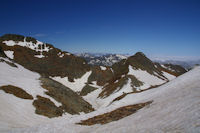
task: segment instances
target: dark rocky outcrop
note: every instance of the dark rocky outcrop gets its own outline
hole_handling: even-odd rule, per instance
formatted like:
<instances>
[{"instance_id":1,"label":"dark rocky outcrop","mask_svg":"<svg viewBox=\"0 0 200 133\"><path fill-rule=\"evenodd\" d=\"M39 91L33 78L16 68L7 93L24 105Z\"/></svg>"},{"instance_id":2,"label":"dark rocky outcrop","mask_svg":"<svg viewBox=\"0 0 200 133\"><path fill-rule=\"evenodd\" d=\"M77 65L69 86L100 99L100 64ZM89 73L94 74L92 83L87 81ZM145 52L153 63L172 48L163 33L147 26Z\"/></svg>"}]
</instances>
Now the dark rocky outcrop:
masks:
<instances>
[{"instance_id":1,"label":"dark rocky outcrop","mask_svg":"<svg viewBox=\"0 0 200 133\"><path fill-rule=\"evenodd\" d=\"M121 107L113 111L100 115L96 116L92 118L86 119L88 120L83 120L79 123L76 124L84 125L88 125L88 126L96 124L103 124L110 123L110 122L119 120L130 115L134 113L140 109L152 103L154 101L149 101L145 103L141 103L133 105L132 105Z\"/></svg>"},{"instance_id":2,"label":"dark rocky outcrop","mask_svg":"<svg viewBox=\"0 0 200 133\"><path fill-rule=\"evenodd\" d=\"M7 93L12 94L17 97L24 99L27 99L32 100L33 98L33 96L29 94L21 88L15 86L9 85L5 85L7 86L2 86L1 85L0 90L2 90Z\"/></svg>"},{"instance_id":3,"label":"dark rocky outcrop","mask_svg":"<svg viewBox=\"0 0 200 133\"><path fill-rule=\"evenodd\" d=\"M160 71L163 71L171 74L175 76L179 76L186 72L187 72L187 70L181 66L180 65L168 64L163 64L163 66L162 66L158 63L154 63Z\"/></svg>"},{"instance_id":4,"label":"dark rocky outcrop","mask_svg":"<svg viewBox=\"0 0 200 133\"><path fill-rule=\"evenodd\" d=\"M4 41L8 41L11 40L19 42L19 41L23 41L24 40L24 36L16 34L6 34L0 37L0 42Z\"/></svg>"},{"instance_id":5,"label":"dark rocky outcrop","mask_svg":"<svg viewBox=\"0 0 200 133\"><path fill-rule=\"evenodd\" d=\"M97 81L97 85L98 85L102 86L111 81L114 77L114 76L110 68L109 67L105 70L100 70L102 69L98 66L93 66L92 68L91 66L92 74L89 76L88 81L90 83L93 81Z\"/></svg>"},{"instance_id":6,"label":"dark rocky outcrop","mask_svg":"<svg viewBox=\"0 0 200 133\"><path fill-rule=\"evenodd\" d=\"M62 108L61 107L57 107L50 99L37 95L37 99L35 100L34 100L33 104L35 108L36 108L35 113L41 115L51 118L55 117L62 116L63 112Z\"/></svg>"},{"instance_id":7,"label":"dark rocky outcrop","mask_svg":"<svg viewBox=\"0 0 200 133\"><path fill-rule=\"evenodd\" d=\"M67 112L71 114L80 114L78 113L83 112L87 113L93 111L95 111L94 110L91 105L82 98L77 94L70 89L63 85L55 81L48 78L40 78L42 85L43 88L47 90L45 93L50 96L54 98L54 99L62 104L61 109L65 111L63 112Z\"/></svg>"},{"instance_id":8,"label":"dark rocky outcrop","mask_svg":"<svg viewBox=\"0 0 200 133\"><path fill-rule=\"evenodd\" d=\"M97 88L90 86L90 84L86 84L83 88L80 93L80 96L84 96L93 91L97 89Z\"/></svg>"},{"instance_id":9,"label":"dark rocky outcrop","mask_svg":"<svg viewBox=\"0 0 200 133\"><path fill-rule=\"evenodd\" d=\"M4 57L5 59L6 56L1 46L0 47L0 57Z\"/></svg>"},{"instance_id":10,"label":"dark rocky outcrop","mask_svg":"<svg viewBox=\"0 0 200 133\"><path fill-rule=\"evenodd\" d=\"M17 65L16 65L11 61L7 61L4 59L0 59L0 62L4 62L12 67L17 67Z\"/></svg>"},{"instance_id":11,"label":"dark rocky outcrop","mask_svg":"<svg viewBox=\"0 0 200 133\"><path fill-rule=\"evenodd\" d=\"M74 78L79 78L86 72L90 70L90 66L87 64L85 60L79 57L74 56L73 54L69 54L68 52L62 51L61 50L54 47L50 44L45 44L41 45L39 49L43 49L41 48L44 47L44 45L49 48L49 51L43 51L42 54L46 57L42 58L38 58L34 56L36 55L40 55L40 52L36 50L31 49L27 47L23 47L18 45L11 46L7 46L7 45L3 43L3 41L10 40L17 42L26 40L26 42L30 42L36 43L36 39L35 39L31 37L26 37L19 35L11 34L7 34L5 35L0 37L0 45L1 49L0 50L3 51L9 50L14 51L14 61L19 64L32 71L34 71L46 76L59 76L63 77L67 76L73 81ZM62 57L59 56L59 53L64 55ZM1 51L0 54L2 53Z\"/></svg>"},{"instance_id":12,"label":"dark rocky outcrop","mask_svg":"<svg viewBox=\"0 0 200 133\"><path fill-rule=\"evenodd\" d=\"M99 97L104 98L110 95L114 92L116 92L122 89L123 86L127 84L129 78L131 81L131 85L134 93L136 90L135 86L136 87L140 87L139 86L143 85L143 83L135 78L133 75L126 75L126 76L119 78L118 81L114 82L111 83L104 86L103 90L99 95Z\"/></svg>"}]
</instances>

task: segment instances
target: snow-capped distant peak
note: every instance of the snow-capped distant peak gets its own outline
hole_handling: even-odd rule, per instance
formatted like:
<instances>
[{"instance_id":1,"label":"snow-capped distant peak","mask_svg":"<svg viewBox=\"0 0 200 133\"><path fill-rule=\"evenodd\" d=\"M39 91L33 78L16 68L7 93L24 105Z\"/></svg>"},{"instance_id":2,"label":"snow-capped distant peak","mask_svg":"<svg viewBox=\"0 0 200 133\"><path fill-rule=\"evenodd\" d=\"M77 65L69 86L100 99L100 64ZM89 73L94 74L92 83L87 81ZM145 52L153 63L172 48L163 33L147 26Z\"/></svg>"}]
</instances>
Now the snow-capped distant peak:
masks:
<instances>
[{"instance_id":1,"label":"snow-capped distant peak","mask_svg":"<svg viewBox=\"0 0 200 133\"><path fill-rule=\"evenodd\" d=\"M93 53L84 53L80 54L75 54L78 56L85 58L88 63L89 64L93 65L106 66L112 66L113 64L118 62L123 59L127 59L128 57L128 55L118 54L103 54L95 53L97 54Z\"/></svg>"}]
</instances>

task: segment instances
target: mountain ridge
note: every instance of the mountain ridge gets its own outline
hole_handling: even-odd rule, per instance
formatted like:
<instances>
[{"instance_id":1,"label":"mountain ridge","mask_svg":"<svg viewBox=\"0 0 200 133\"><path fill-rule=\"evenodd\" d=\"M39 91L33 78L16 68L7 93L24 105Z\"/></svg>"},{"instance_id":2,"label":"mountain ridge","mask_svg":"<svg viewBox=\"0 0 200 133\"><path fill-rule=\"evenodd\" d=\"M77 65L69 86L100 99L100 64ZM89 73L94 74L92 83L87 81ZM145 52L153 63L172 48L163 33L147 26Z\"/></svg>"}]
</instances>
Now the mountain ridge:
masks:
<instances>
[{"instance_id":1,"label":"mountain ridge","mask_svg":"<svg viewBox=\"0 0 200 133\"><path fill-rule=\"evenodd\" d=\"M128 95L133 95L155 88L164 84L184 73L187 72L184 68L173 65L164 66L158 63L155 63L145 56L143 52L138 52L132 56L123 59L110 66L100 66L90 65L82 58L56 48L52 45L41 42L34 38L8 34L0 38L0 66L5 70L1 72L1 77L0 87L8 85L13 88L15 87L19 90L24 91L33 96L30 104L26 103L30 111L35 113L34 119L40 119L37 115L51 118L60 117L66 114L71 115L85 113L89 113L99 109L111 106L123 100ZM36 87L31 88L23 81L32 81L31 85ZM14 101L7 101L14 108L18 108L13 105ZM1 89L0 96L4 100L4 94ZM13 97L14 91L6 95ZM19 106L26 101L20 99ZM15 98L20 98L21 96L18 92ZM23 76L28 77L25 80ZM27 117L31 117L28 114Z\"/></svg>"}]
</instances>

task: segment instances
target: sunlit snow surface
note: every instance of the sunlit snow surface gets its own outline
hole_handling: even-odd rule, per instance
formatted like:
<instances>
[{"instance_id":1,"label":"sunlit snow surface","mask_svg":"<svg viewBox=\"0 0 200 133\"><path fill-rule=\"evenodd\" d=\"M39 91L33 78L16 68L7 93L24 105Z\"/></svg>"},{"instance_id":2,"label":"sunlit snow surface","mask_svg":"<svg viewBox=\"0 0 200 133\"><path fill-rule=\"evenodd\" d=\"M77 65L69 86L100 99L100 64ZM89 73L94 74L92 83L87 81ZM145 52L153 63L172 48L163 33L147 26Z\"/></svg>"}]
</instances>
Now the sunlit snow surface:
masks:
<instances>
[{"instance_id":1,"label":"sunlit snow surface","mask_svg":"<svg viewBox=\"0 0 200 133\"><path fill-rule=\"evenodd\" d=\"M4 51L4 52L8 58L9 57L10 59L14 59L14 51Z\"/></svg>"},{"instance_id":2,"label":"sunlit snow surface","mask_svg":"<svg viewBox=\"0 0 200 133\"><path fill-rule=\"evenodd\" d=\"M62 78L58 76L59 77L52 77L52 79L58 82L59 82L64 85L68 87L74 91L76 92L80 92L86 84L84 83L87 83L88 79L88 78L92 72L90 71L88 72L86 72L82 77L78 79L74 79L74 82L70 82L68 79L68 77L66 77Z\"/></svg>"},{"instance_id":3,"label":"sunlit snow surface","mask_svg":"<svg viewBox=\"0 0 200 133\"><path fill-rule=\"evenodd\" d=\"M27 100L19 98L11 94L5 93L4 91L0 90L0 133L4 128L13 127L11 128L18 127L24 127L41 123L43 123L43 121L49 121L49 119L45 117L38 115L35 114L35 109L32 104L33 100ZM13 67L9 65L4 62L0 62L0 70L1 68L0 75L0 86L8 85L12 85L18 87L19 87L24 90L29 94L31 94L36 100L36 96L39 95L48 98L58 106L62 105L56 101L52 98L44 93L46 90L41 87L39 79L40 75L37 73L28 70L21 66L22 65L14 64L18 66L17 67ZM0 58L9 62L11 62L7 59L6 59Z\"/></svg>"},{"instance_id":4,"label":"sunlit snow surface","mask_svg":"<svg viewBox=\"0 0 200 133\"><path fill-rule=\"evenodd\" d=\"M127 133L131 132L144 133L148 132L152 133L173 132L199 132L200 130L200 67L196 67L196 68L171 81L160 87L146 91L140 93L127 95L126 97L119 101L115 102L111 105L107 107L103 107L95 111L88 114L77 115L71 116L65 116L53 119L47 123L37 125L31 121L34 119L26 119L22 116L21 120L26 121L30 124L31 123L31 127L21 128L21 126L14 122L10 121L12 126L8 126L6 130L0 130L0 132L6 132L21 133L25 132L38 133L88 133L112 133ZM153 100L153 103L148 107L143 108L136 113L120 120L103 125L86 126L82 126L74 124L75 123L88 118L111 111L119 107L127 105L150 101ZM7 116L18 115L20 112L13 109L8 108L6 114ZM1 119L0 125L2 127L6 127L5 122ZM22 109L18 109L22 111L28 109L25 105ZM0 105L4 105L6 101L2 101L0 100L2 102ZM10 102L15 101L15 99L11 99ZM37 121L42 121L39 117ZM14 118L12 119L19 119L19 117ZM1 92L0 94L5 94L6 93ZM0 95L1 99L4 96ZM18 102L23 102L19 100ZM12 128L17 127L19 128Z\"/></svg>"},{"instance_id":5,"label":"sunlit snow surface","mask_svg":"<svg viewBox=\"0 0 200 133\"><path fill-rule=\"evenodd\" d=\"M100 66L101 70L104 70L102 71L106 70L106 67L102 66Z\"/></svg>"}]
</instances>

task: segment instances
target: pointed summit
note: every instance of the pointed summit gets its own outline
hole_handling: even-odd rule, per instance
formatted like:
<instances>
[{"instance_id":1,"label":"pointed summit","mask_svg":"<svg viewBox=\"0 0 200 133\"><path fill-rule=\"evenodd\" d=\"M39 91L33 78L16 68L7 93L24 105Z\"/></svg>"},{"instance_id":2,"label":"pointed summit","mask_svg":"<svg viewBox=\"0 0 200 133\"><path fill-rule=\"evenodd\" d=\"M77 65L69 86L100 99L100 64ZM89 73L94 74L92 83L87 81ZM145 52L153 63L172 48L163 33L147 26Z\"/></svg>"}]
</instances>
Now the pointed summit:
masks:
<instances>
[{"instance_id":1,"label":"pointed summit","mask_svg":"<svg viewBox=\"0 0 200 133\"><path fill-rule=\"evenodd\" d=\"M146 57L144 53L142 52L138 52L133 56L142 56Z\"/></svg>"},{"instance_id":2,"label":"pointed summit","mask_svg":"<svg viewBox=\"0 0 200 133\"><path fill-rule=\"evenodd\" d=\"M132 56L127 59L127 63L133 67L133 68L138 69L145 70L150 73L153 74L153 72L154 72L160 73L155 67L154 63L148 58L147 59L146 55L141 52L137 52L136 54Z\"/></svg>"}]
</instances>

